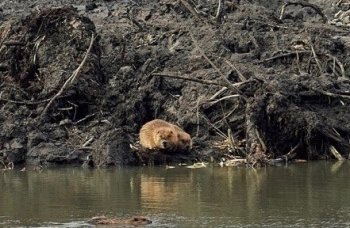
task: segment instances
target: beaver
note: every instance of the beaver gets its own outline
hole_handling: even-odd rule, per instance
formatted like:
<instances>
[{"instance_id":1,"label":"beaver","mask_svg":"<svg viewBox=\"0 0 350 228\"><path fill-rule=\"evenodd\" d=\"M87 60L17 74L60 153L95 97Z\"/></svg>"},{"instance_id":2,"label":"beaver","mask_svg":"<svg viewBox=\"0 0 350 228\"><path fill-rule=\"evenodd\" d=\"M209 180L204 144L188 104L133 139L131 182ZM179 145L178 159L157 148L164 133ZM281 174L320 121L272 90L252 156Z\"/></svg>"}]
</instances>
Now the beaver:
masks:
<instances>
[{"instance_id":1,"label":"beaver","mask_svg":"<svg viewBox=\"0 0 350 228\"><path fill-rule=\"evenodd\" d=\"M187 152L191 150L192 148L192 141L191 136L187 133L181 128L176 125L173 125L177 133L177 135L178 141L176 150L182 152Z\"/></svg>"},{"instance_id":2,"label":"beaver","mask_svg":"<svg viewBox=\"0 0 350 228\"><path fill-rule=\"evenodd\" d=\"M155 119L148 122L141 127L139 134L140 144L142 149L147 149L152 150L157 149L173 151L177 148L178 140L177 136L178 136L175 126L161 119Z\"/></svg>"},{"instance_id":3,"label":"beaver","mask_svg":"<svg viewBox=\"0 0 350 228\"><path fill-rule=\"evenodd\" d=\"M112 218L108 218L104 216L96 216L98 217L94 217L89 220L88 223L96 225L134 225L132 226L146 225L152 223L152 221L144 217L137 216L133 217L130 219L122 219Z\"/></svg>"}]
</instances>

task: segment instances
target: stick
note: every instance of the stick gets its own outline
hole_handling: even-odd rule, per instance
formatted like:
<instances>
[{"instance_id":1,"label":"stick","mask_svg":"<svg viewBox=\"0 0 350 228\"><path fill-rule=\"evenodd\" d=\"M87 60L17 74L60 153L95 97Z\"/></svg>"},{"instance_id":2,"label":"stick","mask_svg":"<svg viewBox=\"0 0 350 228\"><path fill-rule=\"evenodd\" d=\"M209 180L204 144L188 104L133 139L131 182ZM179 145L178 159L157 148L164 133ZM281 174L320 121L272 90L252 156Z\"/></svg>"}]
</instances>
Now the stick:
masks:
<instances>
[{"instance_id":1,"label":"stick","mask_svg":"<svg viewBox=\"0 0 350 228\"><path fill-rule=\"evenodd\" d=\"M238 88L234 87L231 83L215 64L210 60L204 52L199 46L197 40L195 40L195 39L191 32L189 32L192 40L195 46L201 54L215 70L218 72L226 86L228 88L232 91L239 94L245 101L247 101L247 97L244 95L243 94Z\"/></svg>"},{"instance_id":2,"label":"stick","mask_svg":"<svg viewBox=\"0 0 350 228\"><path fill-rule=\"evenodd\" d=\"M330 151L334 156L337 160L342 161L346 159L342 157L342 156L334 146L330 145L329 148Z\"/></svg>"},{"instance_id":3,"label":"stick","mask_svg":"<svg viewBox=\"0 0 350 228\"><path fill-rule=\"evenodd\" d=\"M259 141L261 146L262 146L263 151L266 152L267 148L264 142L261 137L259 132L257 128L253 129L255 130L255 133Z\"/></svg>"},{"instance_id":4,"label":"stick","mask_svg":"<svg viewBox=\"0 0 350 228\"><path fill-rule=\"evenodd\" d=\"M196 108L196 122L197 126L196 133L196 137L200 136L199 135L199 121L200 123L199 118L199 106L201 98L200 96L197 101Z\"/></svg>"},{"instance_id":5,"label":"stick","mask_svg":"<svg viewBox=\"0 0 350 228\"><path fill-rule=\"evenodd\" d=\"M281 58L288 57L294 55L307 54L311 52L309 51L302 51L298 52L290 52L283 54L275 56L259 61L258 63L263 63L267 62Z\"/></svg>"},{"instance_id":6,"label":"stick","mask_svg":"<svg viewBox=\"0 0 350 228\"><path fill-rule=\"evenodd\" d=\"M185 0L180 0L181 4L185 6L191 13L196 19L200 19L199 15L198 14L190 4Z\"/></svg>"},{"instance_id":7,"label":"stick","mask_svg":"<svg viewBox=\"0 0 350 228\"><path fill-rule=\"evenodd\" d=\"M225 62L233 68L237 73L241 81L246 81L247 80L245 76L234 66L231 62L225 59Z\"/></svg>"},{"instance_id":8,"label":"stick","mask_svg":"<svg viewBox=\"0 0 350 228\"><path fill-rule=\"evenodd\" d=\"M223 16L223 12L224 0L218 0L219 2L215 18L216 18L217 22L221 23L219 22L221 22Z\"/></svg>"},{"instance_id":9,"label":"stick","mask_svg":"<svg viewBox=\"0 0 350 228\"><path fill-rule=\"evenodd\" d=\"M323 71L322 68L322 67L318 58L314 49L311 39L310 40L310 45L312 52L313 55L315 60L320 72L321 75Z\"/></svg>"},{"instance_id":10,"label":"stick","mask_svg":"<svg viewBox=\"0 0 350 228\"><path fill-rule=\"evenodd\" d=\"M223 86L223 84L221 83L216 82L207 80L200 79L194 78L190 78L177 75L171 72L161 72L157 73L152 73L153 77L154 76L166 77L179 79L191 81L203 84L214 85L219 86Z\"/></svg>"},{"instance_id":11,"label":"stick","mask_svg":"<svg viewBox=\"0 0 350 228\"><path fill-rule=\"evenodd\" d=\"M43 103L50 101L50 99L47 99L39 101L33 101L35 102L29 101L20 101L12 100L4 98L3 97L2 99L0 95L0 101L4 101L17 104L33 105L35 105Z\"/></svg>"},{"instance_id":12,"label":"stick","mask_svg":"<svg viewBox=\"0 0 350 228\"><path fill-rule=\"evenodd\" d=\"M325 23L329 20L327 18L322 11L321 8L314 4L309 3L302 0L298 1L293 1L289 0L282 6L281 11L280 18L278 19L282 20L283 19L283 15L286 7L290 5L301 5L303 7L309 7L314 9L316 13L317 13L321 16L324 23Z\"/></svg>"},{"instance_id":13,"label":"stick","mask_svg":"<svg viewBox=\"0 0 350 228\"><path fill-rule=\"evenodd\" d=\"M227 99L239 97L241 95L235 94L231 95L229 95L213 101L209 102L206 102L210 105L213 105L223 100L226 100Z\"/></svg>"},{"instance_id":14,"label":"stick","mask_svg":"<svg viewBox=\"0 0 350 228\"><path fill-rule=\"evenodd\" d=\"M343 65L339 60L338 58L332 55L326 53L325 55L331 58L333 58L333 62L334 61L339 65L341 72L342 78L345 78L346 77L345 72L344 66Z\"/></svg>"},{"instance_id":15,"label":"stick","mask_svg":"<svg viewBox=\"0 0 350 228\"><path fill-rule=\"evenodd\" d=\"M227 90L227 87L222 87L222 88L209 98L209 100L213 100L222 93L226 90Z\"/></svg>"},{"instance_id":16,"label":"stick","mask_svg":"<svg viewBox=\"0 0 350 228\"><path fill-rule=\"evenodd\" d=\"M210 121L205 115L201 114L201 115L203 118L204 119L207 121L208 125L209 125L214 128L217 132L219 136L224 137L222 138L227 139L227 136L218 128L213 124L210 122Z\"/></svg>"},{"instance_id":17,"label":"stick","mask_svg":"<svg viewBox=\"0 0 350 228\"><path fill-rule=\"evenodd\" d=\"M92 35L89 47L88 48L82 61L78 67L66 81L57 94L53 96L49 102L46 106L41 115L42 118L44 116L51 105L64 91L69 85L71 85L79 74L81 69L85 63L89 54L91 50L95 39L94 34L92 34Z\"/></svg>"},{"instance_id":18,"label":"stick","mask_svg":"<svg viewBox=\"0 0 350 228\"><path fill-rule=\"evenodd\" d=\"M97 112L90 114L79 120L73 123L75 125L76 125L82 122L91 117L95 116L95 115L99 113Z\"/></svg>"},{"instance_id":19,"label":"stick","mask_svg":"<svg viewBox=\"0 0 350 228\"><path fill-rule=\"evenodd\" d=\"M94 139L94 137L93 135L90 139L85 142L82 146L83 148L87 147Z\"/></svg>"},{"instance_id":20,"label":"stick","mask_svg":"<svg viewBox=\"0 0 350 228\"><path fill-rule=\"evenodd\" d=\"M294 152L298 149L301 144L301 140L300 140L297 145L292 148L288 153L282 156L283 157L284 157L286 161L296 156L296 154Z\"/></svg>"}]
</instances>

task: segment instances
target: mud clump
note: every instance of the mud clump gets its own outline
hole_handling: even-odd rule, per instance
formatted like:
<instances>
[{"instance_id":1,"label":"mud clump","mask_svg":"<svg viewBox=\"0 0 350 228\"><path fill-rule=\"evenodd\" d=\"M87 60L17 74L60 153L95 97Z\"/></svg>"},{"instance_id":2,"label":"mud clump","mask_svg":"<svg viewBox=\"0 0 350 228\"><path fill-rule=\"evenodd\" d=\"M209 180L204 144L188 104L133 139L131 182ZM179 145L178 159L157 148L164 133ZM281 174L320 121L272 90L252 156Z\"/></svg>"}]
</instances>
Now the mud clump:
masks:
<instances>
[{"instance_id":1,"label":"mud clump","mask_svg":"<svg viewBox=\"0 0 350 228\"><path fill-rule=\"evenodd\" d=\"M271 161L305 159L349 158L350 117L348 112L350 95L348 22L345 16L350 8L344 3L333 4L325 1L295 2L272 1L267 4L263 1L227 1L219 6L216 1L166 1L130 2L116 3L112 1L81 2L75 3L65 0L64 4L78 4L73 7L58 7L39 1L37 6L43 10L29 14L23 19L13 20L9 9L4 6L3 15L6 21L0 26L0 84L1 88L0 105L0 152L6 152L16 163L26 161L54 163L82 163L94 166L158 164L177 162L214 161L232 160L253 166L265 165ZM157 118L175 123L191 135L193 142L191 153L170 155L162 153L140 156L137 149L138 132L143 124ZM20 9L22 3L16 3L13 9Z\"/></svg>"},{"instance_id":2,"label":"mud clump","mask_svg":"<svg viewBox=\"0 0 350 228\"><path fill-rule=\"evenodd\" d=\"M95 27L92 21L85 17L79 15L73 7L62 7L64 8L49 9L29 15L24 20L6 22L1 26L0 33L1 41L0 62L4 69L0 72L1 82L1 106L3 110L1 114L1 132L0 141L1 149L10 154L16 154L14 162L21 162L33 158L50 162L64 162L78 160L77 156L70 156L72 148L66 141L68 137L67 129L64 120L73 123L85 117L94 107L98 105L97 100L105 92L99 88L104 82L104 78L100 68L100 48L97 41L92 37L96 37ZM91 45L89 53L86 52Z\"/></svg>"}]
</instances>

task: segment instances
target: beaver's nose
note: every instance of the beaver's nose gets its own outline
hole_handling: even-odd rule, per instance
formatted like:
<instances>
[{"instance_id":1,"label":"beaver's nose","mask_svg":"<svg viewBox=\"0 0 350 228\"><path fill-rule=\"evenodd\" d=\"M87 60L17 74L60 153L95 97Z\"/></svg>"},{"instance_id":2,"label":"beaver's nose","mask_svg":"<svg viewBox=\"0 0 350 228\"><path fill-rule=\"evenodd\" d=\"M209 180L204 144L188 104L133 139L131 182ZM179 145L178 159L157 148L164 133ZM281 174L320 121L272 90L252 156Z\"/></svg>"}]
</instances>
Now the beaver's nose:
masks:
<instances>
[{"instance_id":1,"label":"beaver's nose","mask_svg":"<svg viewBox=\"0 0 350 228\"><path fill-rule=\"evenodd\" d=\"M169 142L167 141L163 141L162 144L163 144L163 148L168 148L169 146Z\"/></svg>"}]
</instances>

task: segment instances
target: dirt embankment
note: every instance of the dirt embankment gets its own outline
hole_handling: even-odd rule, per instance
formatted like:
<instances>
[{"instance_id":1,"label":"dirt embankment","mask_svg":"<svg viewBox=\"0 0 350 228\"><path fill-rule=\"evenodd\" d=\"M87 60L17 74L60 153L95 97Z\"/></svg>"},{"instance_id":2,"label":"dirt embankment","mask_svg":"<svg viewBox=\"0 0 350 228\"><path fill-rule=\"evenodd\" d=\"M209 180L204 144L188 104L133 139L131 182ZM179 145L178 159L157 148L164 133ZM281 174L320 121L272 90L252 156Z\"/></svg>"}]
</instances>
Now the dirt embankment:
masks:
<instances>
[{"instance_id":1,"label":"dirt embankment","mask_svg":"<svg viewBox=\"0 0 350 228\"><path fill-rule=\"evenodd\" d=\"M334 4L327 1L274 1L268 4L263 1L219 1L136 1L117 3L112 1L72 2L65 0L63 5L48 1L40 1L21 12L24 3L0 4L0 109L0 153L7 161L55 164L92 164L96 166L125 165L182 161L196 161L244 158L248 164L264 164L272 159L303 159L348 158L350 146L349 139L350 132L349 109L350 87L349 80L349 5L344 0ZM132 149L136 143L138 130L146 122L155 118L161 118L177 124L191 134L194 140L194 148L191 154L184 155L147 157Z\"/></svg>"}]
</instances>

